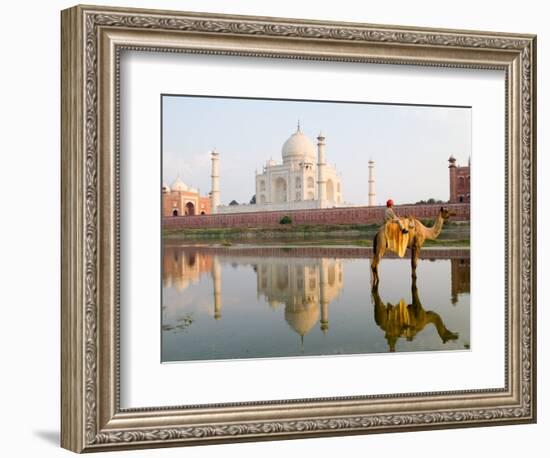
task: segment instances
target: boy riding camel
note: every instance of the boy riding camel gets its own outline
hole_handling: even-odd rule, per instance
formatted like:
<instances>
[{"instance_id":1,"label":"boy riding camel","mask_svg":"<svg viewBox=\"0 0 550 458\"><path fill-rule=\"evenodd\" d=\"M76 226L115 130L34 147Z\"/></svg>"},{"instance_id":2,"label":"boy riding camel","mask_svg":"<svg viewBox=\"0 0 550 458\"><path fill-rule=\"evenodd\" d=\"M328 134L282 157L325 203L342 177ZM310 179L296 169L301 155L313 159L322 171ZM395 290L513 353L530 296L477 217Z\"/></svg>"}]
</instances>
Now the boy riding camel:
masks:
<instances>
[{"instance_id":1,"label":"boy riding camel","mask_svg":"<svg viewBox=\"0 0 550 458\"><path fill-rule=\"evenodd\" d=\"M397 223L399 226L403 234L407 234L409 232L404 226L401 220L396 214L393 208L394 203L392 199L388 199L386 203L387 207L385 211L385 215L384 219L385 223L392 222Z\"/></svg>"}]
</instances>

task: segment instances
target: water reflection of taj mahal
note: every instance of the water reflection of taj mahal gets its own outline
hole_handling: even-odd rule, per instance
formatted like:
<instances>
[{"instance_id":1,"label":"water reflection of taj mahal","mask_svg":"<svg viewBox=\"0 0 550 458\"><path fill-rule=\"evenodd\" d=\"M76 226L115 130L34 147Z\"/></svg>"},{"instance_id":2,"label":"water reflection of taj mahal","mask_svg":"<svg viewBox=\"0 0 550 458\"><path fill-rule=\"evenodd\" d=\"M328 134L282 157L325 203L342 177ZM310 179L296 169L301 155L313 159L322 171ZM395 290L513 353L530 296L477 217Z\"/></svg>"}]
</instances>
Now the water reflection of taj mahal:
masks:
<instances>
[{"instance_id":1,"label":"water reflection of taj mahal","mask_svg":"<svg viewBox=\"0 0 550 458\"><path fill-rule=\"evenodd\" d=\"M247 249L248 254L235 256L235 252L228 258L233 266L250 266L256 274L256 293L258 298L263 298L270 309L276 311L284 306L284 319L292 331L302 339L318 325L323 334L329 333L329 306L334 303L344 288L344 264L342 258L332 257L268 257L264 248ZM212 300L208 302L208 314L216 320L221 320L223 316L222 267L224 260L223 250L207 249L197 247L165 246L163 260L163 286L182 292L192 284L197 283L203 274L212 278ZM469 272L469 259L451 259L451 289L450 293L452 304L456 303L459 294L468 293L470 289ZM163 321L176 321L181 312L177 303L166 303L163 312ZM387 326L381 326L388 333Z\"/></svg>"},{"instance_id":2,"label":"water reflection of taj mahal","mask_svg":"<svg viewBox=\"0 0 550 458\"><path fill-rule=\"evenodd\" d=\"M284 317L290 328L303 338L318 322L323 333L327 333L329 328L329 304L335 300L343 286L343 267L342 260L321 258L273 259L251 256L231 260L233 264L251 265L256 273L258 297L263 297L271 309L275 310L284 305ZM164 247L163 285L166 289L172 287L180 292L198 281L203 274L210 274L213 284L213 306L209 313L217 320L222 319L222 272L220 256L207 254L191 249L183 249L179 247ZM167 319L177 314L177 304L166 304Z\"/></svg>"},{"instance_id":3,"label":"water reflection of taj mahal","mask_svg":"<svg viewBox=\"0 0 550 458\"><path fill-rule=\"evenodd\" d=\"M300 258L296 259L274 259L269 262L259 259L255 262L257 274L257 294L263 296L272 308L276 309L281 305L285 306L285 320L293 330L303 338L320 320L320 328L324 333L328 333L329 323L329 313L328 306L339 294L343 286L343 268L341 260L321 258L316 259Z\"/></svg>"}]
</instances>

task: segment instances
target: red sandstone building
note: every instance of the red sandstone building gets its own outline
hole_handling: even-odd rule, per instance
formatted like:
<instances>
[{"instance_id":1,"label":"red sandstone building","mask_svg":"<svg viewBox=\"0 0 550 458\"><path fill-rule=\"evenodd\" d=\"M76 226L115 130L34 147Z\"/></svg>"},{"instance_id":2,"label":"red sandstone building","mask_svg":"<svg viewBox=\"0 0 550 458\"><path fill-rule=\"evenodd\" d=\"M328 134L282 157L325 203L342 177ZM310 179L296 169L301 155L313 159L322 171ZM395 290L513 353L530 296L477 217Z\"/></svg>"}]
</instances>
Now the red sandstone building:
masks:
<instances>
[{"instance_id":1,"label":"red sandstone building","mask_svg":"<svg viewBox=\"0 0 550 458\"><path fill-rule=\"evenodd\" d=\"M451 155L449 159L450 196L449 203L470 203L470 164L468 161L468 166L463 166L457 165L455 158Z\"/></svg>"},{"instance_id":2,"label":"red sandstone building","mask_svg":"<svg viewBox=\"0 0 550 458\"><path fill-rule=\"evenodd\" d=\"M203 215L211 213L211 201L209 196L201 196L198 190L188 186L178 177L170 187L163 185L162 190L162 214L164 217L175 216L184 216Z\"/></svg>"}]
</instances>

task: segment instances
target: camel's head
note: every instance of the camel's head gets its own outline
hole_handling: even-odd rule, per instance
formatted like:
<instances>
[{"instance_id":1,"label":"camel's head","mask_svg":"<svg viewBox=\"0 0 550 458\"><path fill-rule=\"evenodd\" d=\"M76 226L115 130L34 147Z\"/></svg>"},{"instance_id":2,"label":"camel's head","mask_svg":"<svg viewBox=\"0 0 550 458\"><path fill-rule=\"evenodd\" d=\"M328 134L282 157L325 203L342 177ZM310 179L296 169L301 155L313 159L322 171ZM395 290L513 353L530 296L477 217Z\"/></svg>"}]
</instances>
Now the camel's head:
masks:
<instances>
[{"instance_id":1,"label":"camel's head","mask_svg":"<svg viewBox=\"0 0 550 458\"><path fill-rule=\"evenodd\" d=\"M446 221L452 216L456 216L456 212L452 211L445 207L441 207L439 212L444 221Z\"/></svg>"}]
</instances>

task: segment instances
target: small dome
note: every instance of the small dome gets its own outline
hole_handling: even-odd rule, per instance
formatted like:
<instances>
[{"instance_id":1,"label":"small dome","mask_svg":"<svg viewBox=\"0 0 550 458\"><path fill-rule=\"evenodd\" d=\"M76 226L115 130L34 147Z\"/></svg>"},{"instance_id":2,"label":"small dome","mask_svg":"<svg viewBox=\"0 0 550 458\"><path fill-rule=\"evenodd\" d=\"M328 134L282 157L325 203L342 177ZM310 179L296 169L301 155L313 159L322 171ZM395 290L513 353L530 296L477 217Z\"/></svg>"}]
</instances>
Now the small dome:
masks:
<instances>
[{"instance_id":1,"label":"small dome","mask_svg":"<svg viewBox=\"0 0 550 458\"><path fill-rule=\"evenodd\" d=\"M279 302L278 301L274 299L270 299L269 302L270 307L274 309L275 309L279 306Z\"/></svg>"},{"instance_id":2,"label":"small dome","mask_svg":"<svg viewBox=\"0 0 550 458\"><path fill-rule=\"evenodd\" d=\"M170 191L170 187L168 185L164 184L163 184L162 188L162 192L165 193L169 193Z\"/></svg>"},{"instance_id":3,"label":"small dome","mask_svg":"<svg viewBox=\"0 0 550 458\"><path fill-rule=\"evenodd\" d=\"M172 191L186 191L188 190L188 186L184 183L183 182L178 176L174 182L172 183L171 188Z\"/></svg>"},{"instance_id":4,"label":"small dome","mask_svg":"<svg viewBox=\"0 0 550 458\"><path fill-rule=\"evenodd\" d=\"M299 124L297 130L297 131L289 137L283 145L282 152L283 162L287 163L290 161L300 161L315 162L316 152L314 144L306 135L302 133Z\"/></svg>"}]
</instances>

